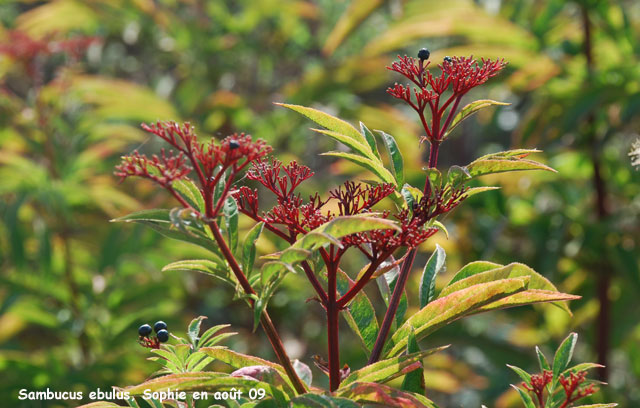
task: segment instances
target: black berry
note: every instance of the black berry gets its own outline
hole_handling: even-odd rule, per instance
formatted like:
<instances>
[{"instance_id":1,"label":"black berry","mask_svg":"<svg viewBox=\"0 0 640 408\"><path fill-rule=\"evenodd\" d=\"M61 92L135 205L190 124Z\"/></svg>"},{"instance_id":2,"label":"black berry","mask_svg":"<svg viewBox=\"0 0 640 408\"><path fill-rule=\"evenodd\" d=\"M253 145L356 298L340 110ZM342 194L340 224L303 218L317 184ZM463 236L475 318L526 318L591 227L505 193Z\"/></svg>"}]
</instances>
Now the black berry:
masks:
<instances>
[{"instance_id":1,"label":"black berry","mask_svg":"<svg viewBox=\"0 0 640 408\"><path fill-rule=\"evenodd\" d=\"M428 60L430 56L430 52L428 49L424 48L423 48L419 50L418 54L418 58L422 60Z\"/></svg>"},{"instance_id":2,"label":"black berry","mask_svg":"<svg viewBox=\"0 0 640 408\"><path fill-rule=\"evenodd\" d=\"M154 329L156 333L158 333L162 330L166 330L167 328L167 327L166 323L162 321L159 321L154 324Z\"/></svg>"},{"instance_id":3,"label":"black berry","mask_svg":"<svg viewBox=\"0 0 640 408\"><path fill-rule=\"evenodd\" d=\"M233 140L233 139L229 141L229 148L232 150L236 149L240 147L239 143L235 140Z\"/></svg>"},{"instance_id":4,"label":"black berry","mask_svg":"<svg viewBox=\"0 0 640 408\"><path fill-rule=\"evenodd\" d=\"M445 58L444 56L444 61L448 63L451 63L452 62L452 58L450 56L446 56Z\"/></svg>"},{"instance_id":5,"label":"black berry","mask_svg":"<svg viewBox=\"0 0 640 408\"><path fill-rule=\"evenodd\" d=\"M145 325L140 326L138 330L139 335L145 337L149 336L151 334L152 330L151 326L147 324L143 324Z\"/></svg>"},{"instance_id":6,"label":"black berry","mask_svg":"<svg viewBox=\"0 0 640 408\"><path fill-rule=\"evenodd\" d=\"M169 333L167 330L163 329L162 329L157 332L157 338L159 342L163 343L168 341L169 339Z\"/></svg>"}]
</instances>

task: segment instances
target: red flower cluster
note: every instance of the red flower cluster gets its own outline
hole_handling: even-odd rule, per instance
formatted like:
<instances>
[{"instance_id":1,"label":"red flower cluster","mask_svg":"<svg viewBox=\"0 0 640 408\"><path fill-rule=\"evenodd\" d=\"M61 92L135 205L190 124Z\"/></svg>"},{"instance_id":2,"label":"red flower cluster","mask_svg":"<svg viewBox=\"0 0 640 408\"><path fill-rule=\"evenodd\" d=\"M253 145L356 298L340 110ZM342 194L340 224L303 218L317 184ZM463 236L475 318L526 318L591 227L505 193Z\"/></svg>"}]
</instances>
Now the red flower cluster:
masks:
<instances>
[{"instance_id":1,"label":"red flower cluster","mask_svg":"<svg viewBox=\"0 0 640 408\"><path fill-rule=\"evenodd\" d=\"M234 177L250 163L260 159L269 153L272 149L262 140L253 141L250 135L234 134L218 142L213 139L205 144L199 143L193 127L188 123L180 125L172 121L166 121L149 125L143 124L143 129L163 139L179 152L176 156L171 150L167 155L163 149L160 157L155 155L149 158L136 152L129 156L124 156L121 164L117 166L115 174L123 179L130 176L137 176L153 180L171 192L185 207L190 207L171 187L172 182L187 177L192 170L196 172L206 207L206 215L211 218L217 215L230 189ZM213 191L221 181L223 188L217 202L213 203Z\"/></svg>"},{"instance_id":2,"label":"red flower cluster","mask_svg":"<svg viewBox=\"0 0 640 408\"><path fill-rule=\"evenodd\" d=\"M122 163L116 167L115 175L120 177L122 181L130 176L136 176L149 179L157 183L165 188L170 188L172 183L177 180L185 178L192 170L186 163L186 158L181 151L176 157L171 150L167 156L164 149L162 149L160 157L153 155L150 159L145 155L141 155L136 151L132 155L123 157Z\"/></svg>"},{"instance_id":3,"label":"red flower cluster","mask_svg":"<svg viewBox=\"0 0 640 408\"><path fill-rule=\"evenodd\" d=\"M416 59L408 56L401 57L399 55L397 60L387 69L400 73L412 82L417 87L413 88L409 85L395 84L387 90L389 94L406 102L418 113L430 141L437 142L441 140L442 136L451 122L460 100L469 90L484 83L490 78L498 74L506 65L503 59L494 61L483 58L481 66L471 57L447 57L443 63L438 65L441 71L440 76L435 76L428 70L429 62L420 58ZM431 124L426 123L425 110L428 106L431 111ZM439 100L449 88L452 94L444 101ZM452 102L453 104L445 120L444 116Z\"/></svg>"},{"instance_id":4,"label":"red flower cluster","mask_svg":"<svg viewBox=\"0 0 640 408\"><path fill-rule=\"evenodd\" d=\"M577 373L571 372L568 378L560 374L558 380L564 391L565 396L565 400L558 408L566 408L578 400L593 394L598 391L593 384L580 388L580 386L586 379L587 371L582 371ZM550 370L545 370L540 374L535 374L531 376L530 383L522 382L523 387L534 394L540 407L544 406L544 395L546 386L552 382L553 378L553 374Z\"/></svg>"}]
</instances>

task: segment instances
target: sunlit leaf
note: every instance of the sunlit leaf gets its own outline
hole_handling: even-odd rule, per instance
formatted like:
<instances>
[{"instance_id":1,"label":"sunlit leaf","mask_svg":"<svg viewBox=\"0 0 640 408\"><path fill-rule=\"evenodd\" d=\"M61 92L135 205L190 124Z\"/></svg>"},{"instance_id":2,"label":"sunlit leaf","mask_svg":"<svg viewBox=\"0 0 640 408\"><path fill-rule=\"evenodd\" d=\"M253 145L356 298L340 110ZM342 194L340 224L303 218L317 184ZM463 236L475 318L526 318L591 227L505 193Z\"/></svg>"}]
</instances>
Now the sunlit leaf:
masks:
<instances>
[{"instance_id":1,"label":"sunlit leaf","mask_svg":"<svg viewBox=\"0 0 640 408\"><path fill-rule=\"evenodd\" d=\"M518 278L505 279L476 285L454 292L447 296L436 299L410 317L391 337L386 344L384 355L395 356L406 348L409 334L413 328L419 340L441 327L469 314L486 305L526 289L529 277L520 277Z\"/></svg>"},{"instance_id":2,"label":"sunlit leaf","mask_svg":"<svg viewBox=\"0 0 640 408\"><path fill-rule=\"evenodd\" d=\"M263 229L264 225L263 223L258 223L248 232L245 238L243 246L242 269L246 276L250 276L252 272L255 261L256 251L256 243Z\"/></svg>"},{"instance_id":3,"label":"sunlit leaf","mask_svg":"<svg viewBox=\"0 0 640 408\"><path fill-rule=\"evenodd\" d=\"M381 384L375 383L367 383L355 382L346 387L339 388L336 392L336 396L344 397L367 405L372 404L389 407L406 408L436 408L436 405L429 399L421 395L404 391L400 391L395 388Z\"/></svg>"},{"instance_id":4,"label":"sunlit leaf","mask_svg":"<svg viewBox=\"0 0 640 408\"><path fill-rule=\"evenodd\" d=\"M177 271L194 271L206 274L216 278L235 287L237 282L235 276L228 267L219 264L210 260L205 260L202 259L198 260L184 260L171 263L162 268L162 272Z\"/></svg>"},{"instance_id":5,"label":"sunlit leaf","mask_svg":"<svg viewBox=\"0 0 640 408\"><path fill-rule=\"evenodd\" d=\"M382 135L384 143L388 153L391 160L393 172L396 182L396 186L404 186L404 171L403 158L396 141L394 137L382 131L377 131Z\"/></svg>"},{"instance_id":6,"label":"sunlit leaf","mask_svg":"<svg viewBox=\"0 0 640 408\"><path fill-rule=\"evenodd\" d=\"M516 150L514 151L501 152L484 156L475 160L465 167L472 178L479 177L484 175L504 172L530 170L543 170L556 172L554 169L536 161L525 159L531 151Z\"/></svg>"},{"instance_id":7,"label":"sunlit leaf","mask_svg":"<svg viewBox=\"0 0 640 408\"><path fill-rule=\"evenodd\" d=\"M395 179L391 173L381 163L362 156L350 153L344 152L328 152L320 154L326 156L331 156L345 159L357 164L365 168L370 171L378 177L382 182L394 184L396 183Z\"/></svg>"},{"instance_id":8,"label":"sunlit leaf","mask_svg":"<svg viewBox=\"0 0 640 408\"><path fill-rule=\"evenodd\" d=\"M552 367L553 375L553 379L552 388L554 387L558 380L559 375L567 368L572 358L578 336L577 333L571 333L561 344L557 350L554 356Z\"/></svg>"},{"instance_id":9,"label":"sunlit leaf","mask_svg":"<svg viewBox=\"0 0 640 408\"><path fill-rule=\"evenodd\" d=\"M445 266L446 254L443 248L436 244L436 248L425 265L422 276L419 293L419 299L421 308L427 305L435 296L435 289L436 277L439 272L443 270Z\"/></svg>"},{"instance_id":10,"label":"sunlit leaf","mask_svg":"<svg viewBox=\"0 0 640 408\"><path fill-rule=\"evenodd\" d=\"M313 131L326 135L343 144L348 147L355 152L370 159L374 160L375 157L369 146L364 144L360 141L348 136L330 130L320 129L316 129L312 128Z\"/></svg>"},{"instance_id":11,"label":"sunlit leaf","mask_svg":"<svg viewBox=\"0 0 640 408\"><path fill-rule=\"evenodd\" d=\"M478 100L470 103L462 108L456 115L451 122L449 127L443 136L443 139L446 139L457 126L463 121L478 111L482 109L493 105L506 106L511 105L508 103L500 102L492 100L487 99L483 100Z\"/></svg>"},{"instance_id":12,"label":"sunlit leaf","mask_svg":"<svg viewBox=\"0 0 640 408\"><path fill-rule=\"evenodd\" d=\"M319 110L298 105L276 103L276 105L282 106L290 109L302 114L327 129L352 138L360 142L361 144L366 145L367 141L361 133L357 129L347 122Z\"/></svg>"}]
</instances>

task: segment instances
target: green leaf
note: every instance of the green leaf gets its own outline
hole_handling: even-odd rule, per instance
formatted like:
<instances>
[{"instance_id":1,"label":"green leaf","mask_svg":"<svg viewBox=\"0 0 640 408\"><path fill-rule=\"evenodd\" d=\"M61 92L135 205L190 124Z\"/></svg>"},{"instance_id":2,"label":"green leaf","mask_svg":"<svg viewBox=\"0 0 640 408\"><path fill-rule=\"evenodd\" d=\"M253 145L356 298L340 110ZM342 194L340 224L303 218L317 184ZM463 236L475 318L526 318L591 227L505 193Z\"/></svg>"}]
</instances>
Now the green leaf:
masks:
<instances>
[{"instance_id":1,"label":"green leaf","mask_svg":"<svg viewBox=\"0 0 640 408\"><path fill-rule=\"evenodd\" d=\"M363 156L373 160L377 160L374 155L369 146L364 144L360 141L348 136L330 130L318 129L313 128L310 130L326 135L343 144L348 147L355 152Z\"/></svg>"},{"instance_id":2,"label":"green leaf","mask_svg":"<svg viewBox=\"0 0 640 408\"><path fill-rule=\"evenodd\" d=\"M370 405L400 408L437 408L437 406L429 399L421 395L404 391L400 391L395 388L386 385L375 383L369 383L355 382L346 387L342 387L336 390L335 394L340 397L344 397L363 404L364 407Z\"/></svg>"},{"instance_id":3,"label":"green leaf","mask_svg":"<svg viewBox=\"0 0 640 408\"><path fill-rule=\"evenodd\" d=\"M568 368L562 372L563 375L567 375L572 372L575 373L582 371L586 371L590 369L597 368L603 368L604 366L600 364L594 363L590 363L586 362L588 363L580 363L574 366Z\"/></svg>"},{"instance_id":4,"label":"green leaf","mask_svg":"<svg viewBox=\"0 0 640 408\"><path fill-rule=\"evenodd\" d=\"M443 136L443 140L447 138L456 126L479 110L493 105L507 106L511 104L487 99L485 100L478 100L470 103L461 109L458 114L454 117L448 129Z\"/></svg>"},{"instance_id":5,"label":"green leaf","mask_svg":"<svg viewBox=\"0 0 640 408\"><path fill-rule=\"evenodd\" d=\"M524 159L530 154L539 150L533 150L519 149L521 150L507 151L486 155L475 160L466 167L471 177L473 178L489 174L514 171L535 170L543 170L557 172L554 169L536 161Z\"/></svg>"},{"instance_id":6,"label":"green leaf","mask_svg":"<svg viewBox=\"0 0 640 408\"><path fill-rule=\"evenodd\" d=\"M205 316L199 316L191 321L188 327L187 334L195 350L197 347L199 336L201 324L203 320L208 318Z\"/></svg>"},{"instance_id":7,"label":"green leaf","mask_svg":"<svg viewBox=\"0 0 640 408\"><path fill-rule=\"evenodd\" d=\"M448 284L447 287L458 281L473 275L490 270L498 268L504 265L486 261L475 261L466 265L457 272Z\"/></svg>"},{"instance_id":8,"label":"green leaf","mask_svg":"<svg viewBox=\"0 0 640 408\"><path fill-rule=\"evenodd\" d=\"M411 211L413 210L413 205L421 200L423 196L423 191L410 185L405 183L402 188L401 193L406 203L408 209Z\"/></svg>"},{"instance_id":9,"label":"green leaf","mask_svg":"<svg viewBox=\"0 0 640 408\"><path fill-rule=\"evenodd\" d=\"M574 408L611 408L616 407L619 405L616 403L601 403L599 404L594 404L586 405L574 406Z\"/></svg>"},{"instance_id":10,"label":"green leaf","mask_svg":"<svg viewBox=\"0 0 640 408\"><path fill-rule=\"evenodd\" d=\"M396 141L394 137L382 131L377 131L382 135L384 143L391 160L393 171L394 177L395 175L396 185L399 188L404 185L404 174L403 159L400 151Z\"/></svg>"},{"instance_id":11,"label":"green leaf","mask_svg":"<svg viewBox=\"0 0 640 408\"><path fill-rule=\"evenodd\" d=\"M382 360L364 367L351 373L348 377L341 382L340 388L346 387L355 382L372 382L383 383L406 374L420 367L422 359L429 355L444 350L450 346L440 347L418 352Z\"/></svg>"},{"instance_id":12,"label":"green leaf","mask_svg":"<svg viewBox=\"0 0 640 408\"><path fill-rule=\"evenodd\" d=\"M236 201L233 197L229 196L226 200L223 207L223 211L225 218L225 223L227 231L228 240L231 251L235 253L238 245L238 209Z\"/></svg>"},{"instance_id":13,"label":"green leaf","mask_svg":"<svg viewBox=\"0 0 640 408\"><path fill-rule=\"evenodd\" d=\"M205 212L205 205L202 193L193 181L189 179L183 179L179 180L173 181L172 185L173 189L177 191L181 197L183 197L192 208L198 211L202 214L206 213Z\"/></svg>"},{"instance_id":14,"label":"green leaf","mask_svg":"<svg viewBox=\"0 0 640 408\"><path fill-rule=\"evenodd\" d=\"M200 337L198 344L200 348L205 347L210 347L220 342L221 340L237 333L231 332L215 335L220 331L231 326L228 324L223 324L214 326L205 331Z\"/></svg>"},{"instance_id":15,"label":"green leaf","mask_svg":"<svg viewBox=\"0 0 640 408\"><path fill-rule=\"evenodd\" d=\"M264 225L262 222L255 225L247 234L244 241L243 247L242 270L246 276L251 276L251 275L255 261L256 251L256 243L262 232Z\"/></svg>"},{"instance_id":16,"label":"green leaf","mask_svg":"<svg viewBox=\"0 0 640 408\"><path fill-rule=\"evenodd\" d=\"M433 194L441 189L442 181L442 174L437 168L433 167L434 168L425 168L424 171L426 172L427 178L431 188L431 193Z\"/></svg>"},{"instance_id":17,"label":"green leaf","mask_svg":"<svg viewBox=\"0 0 640 408\"><path fill-rule=\"evenodd\" d=\"M447 296L439 298L428 304L412 316L392 335L386 346L384 355L394 356L403 351L407 344L409 334L414 328L418 341L441 327L469 314L486 305L526 289L529 277L520 277L479 284L453 293Z\"/></svg>"},{"instance_id":18,"label":"green leaf","mask_svg":"<svg viewBox=\"0 0 640 408\"><path fill-rule=\"evenodd\" d=\"M378 150L376 140L374 135L363 122L360 122L360 130L362 134L366 140L375 158L379 159L381 158Z\"/></svg>"},{"instance_id":19,"label":"green leaf","mask_svg":"<svg viewBox=\"0 0 640 408\"><path fill-rule=\"evenodd\" d=\"M427 262L424 268L421 280L419 295L420 305L421 308L427 305L435 296L435 283L437 274L444 269L445 265L446 254L443 248L436 244L436 248Z\"/></svg>"},{"instance_id":20,"label":"green leaf","mask_svg":"<svg viewBox=\"0 0 640 408\"><path fill-rule=\"evenodd\" d=\"M421 363L419 368L406 374L401 387L402 391L408 391L417 393L421 395L425 394L424 365ZM421 351L415 336L415 332L411 331L408 341L407 348L407 355L420 352Z\"/></svg>"},{"instance_id":21,"label":"green leaf","mask_svg":"<svg viewBox=\"0 0 640 408\"><path fill-rule=\"evenodd\" d=\"M530 384L531 380L531 375L524 370L516 366L511 365L507 364L507 368L508 367L516 373L525 383Z\"/></svg>"},{"instance_id":22,"label":"green leaf","mask_svg":"<svg viewBox=\"0 0 640 408\"><path fill-rule=\"evenodd\" d=\"M285 107L300 113L320 125L330 130L350 137L361 142L362 144L366 144L367 142L362 134L357 129L347 122L321 111L311 108L298 105L275 103L277 105Z\"/></svg>"},{"instance_id":23,"label":"green leaf","mask_svg":"<svg viewBox=\"0 0 640 408\"><path fill-rule=\"evenodd\" d=\"M253 366L267 366L275 369L290 386L293 390L293 387L290 382L283 367L276 363L253 356L236 352L225 347L206 347L199 350L218 361L222 362L230 366L234 369Z\"/></svg>"},{"instance_id":24,"label":"green leaf","mask_svg":"<svg viewBox=\"0 0 640 408\"><path fill-rule=\"evenodd\" d=\"M139 223L149 227L169 238L191 243L202 247L210 251L221 259L221 255L218 247L212 239L208 237L204 230L198 227L198 221L190 219L186 220L178 227L173 224L170 213L174 210L162 209L153 209L151 210L145 210L133 213L126 216L111 220L111 222L130 222ZM183 211L191 211L186 209Z\"/></svg>"},{"instance_id":25,"label":"green leaf","mask_svg":"<svg viewBox=\"0 0 640 408\"><path fill-rule=\"evenodd\" d=\"M550 370L552 369L543 353L538 346L535 347L536 351L537 357L541 371Z\"/></svg>"},{"instance_id":26,"label":"green leaf","mask_svg":"<svg viewBox=\"0 0 640 408\"><path fill-rule=\"evenodd\" d=\"M553 382L552 389L554 389L558 379L560 373L562 373L568 366L572 358L574 350L578 337L577 333L571 333L561 344L557 350L554 357L552 369L553 373Z\"/></svg>"},{"instance_id":27,"label":"green leaf","mask_svg":"<svg viewBox=\"0 0 640 408\"><path fill-rule=\"evenodd\" d=\"M345 319L360 341L368 356L373 347L379 331L379 327L374 308L370 300L364 291L360 291L349 303L346 309L342 315ZM349 278L345 272L339 270L337 277L338 292L342 295L346 294L351 287L351 283ZM321 277L326 281L326 276Z\"/></svg>"},{"instance_id":28,"label":"green leaf","mask_svg":"<svg viewBox=\"0 0 640 408\"><path fill-rule=\"evenodd\" d=\"M548 303L550 302L554 304L565 305L567 301L579 299L580 296L573 295L555 291L551 291L532 289L528 289L528 290L515 294L487 305L479 309L476 313L480 313L490 311L520 306L529 305L537 303Z\"/></svg>"},{"instance_id":29,"label":"green leaf","mask_svg":"<svg viewBox=\"0 0 640 408\"><path fill-rule=\"evenodd\" d=\"M518 387L514 385L510 385L515 389L516 389L520 396L525 406L525 408L536 408L532 399L528 393Z\"/></svg>"},{"instance_id":30,"label":"green leaf","mask_svg":"<svg viewBox=\"0 0 640 408\"><path fill-rule=\"evenodd\" d=\"M345 159L357 164L360 166L365 168L374 174L382 181L386 183L396 184L396 181L394 177L379 161L375 161L363 156L345 152L328 152L320 154L326 156L332 156Z\"/></svg>"},{"instance_id":31,"label":"green leaf","mask_svg":"<svg viewBox=\"0 0 640 408\"><path fill-rule=\"evenodd\" d=\"M237 283L236 278L229 268L209 260L204 260L186 260L173 262L165 266L162 270L163 272L174 271L194 271L207 274L235 287Z\"/></svg>"},{"instance_id":32,"label":"green leaf","mask_svg":"<svg viewBox=\"0 0 640 408\"><path fill-rule=\"evenodd\" d=\"M455 187L459 186L463 184L472 177L467 167L463 167L454 165L449 168L447 175L447 179L448 183Z\"/></svg>"},{"instance_id":33,"label":"green leaf","mask_svg":"<svg viewBox=\"0 0 640 408\"><path fill-rule=\"evenodd\" d=\"M529 296L533 298L539 298L537 302L550 300L544 300L549 293L547 292L559 293L556 287L547 279L526 265L519 263L511 263L511 264L481 272L479 272L480 268L475 269L474 274L467 270L467 277L456 281L447 285L441 292L439 296L442 297L461 289L480 283L488 282L502 279L526 276L530 277L528 290L532 291L527 294L521 293L509 300L504 299L505 303L514 302L513 306L530 303L526 301ZM567 304L555 302L554 304L570 314L571 313ZM574 299L573 295L568 295L562 294L570 299ZM539 290L543 292L534 291L532 290Z\"/></svg>"},{"instance_id":34,"label":"green leaf","mask_svg":"<svg viewBox=\"0 0 640 408\"><path fill-rule=\"evenodd\" d=\"M477 194L482 193L487 191L491 191L495 190L500 189L500 187L494 186L482 186L480 187L473 187L468 189L464 194L467 198Z\"/></svg>"}]
</instances>

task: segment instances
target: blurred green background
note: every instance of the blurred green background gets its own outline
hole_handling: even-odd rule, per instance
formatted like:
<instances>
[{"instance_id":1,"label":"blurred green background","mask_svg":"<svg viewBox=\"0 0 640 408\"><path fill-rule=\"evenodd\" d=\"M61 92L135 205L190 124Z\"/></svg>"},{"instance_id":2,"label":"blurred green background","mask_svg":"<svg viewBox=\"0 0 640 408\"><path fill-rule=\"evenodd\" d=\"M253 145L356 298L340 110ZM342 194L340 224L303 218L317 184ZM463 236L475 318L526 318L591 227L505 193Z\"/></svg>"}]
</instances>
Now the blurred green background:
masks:
<instances>
[{"instance_id":1,"label":"blurred green background","mask_svg":"<svg viewBox=\"0 0 640 408\"><path fill-rule=\"evenodd\" d=\"M476 316L453 324L426 340L427 346L454 344L449 350L426 359L428 396L447 407L516 407L520 403L508 385L519 381L504 365L510 363L535 371L534 344L550 353L570 330L581 334L574 361L601 361L609 368L600 374L609 383L599 398L626 407L640 407L640 173L631 166L628 154L640 126L640 3L632 0L481 0L477 1L327 0L25 0L0 3L0 374L0 400L15 406L65 406L16 401L19 388L89 391L141 382L156 368L136 341L136 326L162 319L177 333L195 316L207 315L206 325L230 323L240 334L227 343L236 350L274 359L263 332L251 333L252 313L227 290L205 276L159 272L166 263L205 255L198 249L130 225L108 223L110 219L141 208L176 205L145 181L128 181L120 185L112 172L121 155L133 151L156 152L162 145L140 130L139 122L169 119L193 122L203 139L243 131L267 140L281 160L299 159L317 173L303 188L324 193L348 178L368 178L358 167L317 154L332 148L333 142L308 130L311 123L271 102L296 103L314 107L395 135L403 150L408 181L421 185L424 148L418 149L419 127L411 112L384 91L399 78L385 68L397 54L415 54L420 47L429 47L435 64L448 54L508 59L508 69L466 99L489 98L512 103L508 108L484 110L466 123L441 149L442 167L466 163L483 154L515 147L537 147L545 151L537 157L557 169L559 174L519 173L482 180L503 188L468 200L446 220L451 240L439 234L422 245L413 279L438 241L447 251L447 268L452 272L469 261L524 262L551 279L563 291L583 296L572 304L573 318L550 306L530 307ZM315 302L304 303L313 291L302 277L291 275L269 306L291 356L312 365L312 355L326 353L323 312ZM358 368L366 359L346 325L342 337L342 359ZM261 253L275 250L266 233L257 244ZM92 36L86 47L70 45L69 40ZM409 307L416 307L417 294L412 293ZM313 366L318 383L327 382Z\"/></svg>"}]
</instances>

